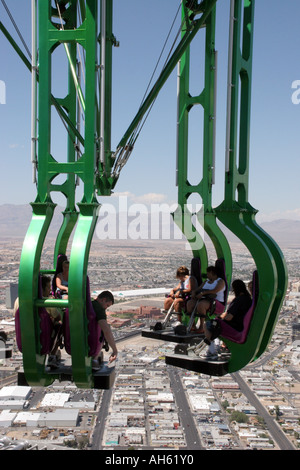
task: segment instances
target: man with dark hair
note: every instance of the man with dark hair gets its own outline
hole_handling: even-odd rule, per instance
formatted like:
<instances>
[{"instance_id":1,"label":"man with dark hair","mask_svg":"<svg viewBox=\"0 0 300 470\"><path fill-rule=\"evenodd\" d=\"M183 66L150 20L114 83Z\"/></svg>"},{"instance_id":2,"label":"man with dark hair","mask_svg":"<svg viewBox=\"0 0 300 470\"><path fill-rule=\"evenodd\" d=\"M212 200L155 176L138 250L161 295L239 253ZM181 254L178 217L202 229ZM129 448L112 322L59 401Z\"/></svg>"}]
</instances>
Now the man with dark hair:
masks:
<instances>
[{"instance_id":1,"label":"man with dark hair","mask_svg":"<svg viewBox=\"0 0 300 470\"><path fill-rule=\"evenodd\" d=\"M109 291L104 291L99 294L97 298L92 301L93 308L95 312L97 320L100 326L104 336L107 342L112 349L112 354L110 355L109 362L113 362L117 357L118 353L115 341L109 325L107 321L106 309L114 304L114 298L113 294ZM100 367L97 358L93 358L93 368L96 369Z\"/></svg>"}]
</instances>

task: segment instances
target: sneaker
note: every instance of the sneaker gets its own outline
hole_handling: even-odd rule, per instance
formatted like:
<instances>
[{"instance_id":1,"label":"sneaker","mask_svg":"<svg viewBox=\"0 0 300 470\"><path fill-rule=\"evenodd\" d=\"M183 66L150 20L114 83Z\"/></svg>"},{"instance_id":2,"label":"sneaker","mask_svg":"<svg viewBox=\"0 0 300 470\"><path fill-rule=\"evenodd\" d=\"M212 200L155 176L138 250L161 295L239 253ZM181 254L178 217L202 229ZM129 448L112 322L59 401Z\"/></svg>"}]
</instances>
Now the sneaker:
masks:
<instances>
[{"instance_id":1,"label":"sneaker","mask_svg":"<svg viewBox=\"0 0 300 470\"><path fill-rule=\"evenodd\" d=\"M97 359L93 359L92 362L92 369L94 370L98 370L100 369L100 365Z\"/></svg>"},{"instance_id":2,"label":"sneaker","mask_svg":"<svg viewBox=\"0 0 300 470\"><path fill-rule=\"evenodd\" d=\"M56 360L58 364L61 360L61 352L59 349L56 354Z\"/></svg>"},{"instance_id":3,"label":"sneaker","mask_svg":"<svg viewBox=\"0 0 300 470\"><path fill-rule=\"evenodd\" d=\"M56 356L52 355L51 356L50 355L48 359L47 366L49 366L51 368L57 368L58 366L58 364Z\"/></svg>"},{"instance_id":4,"label":"sneaker","mask_svg":"<svg viewBox=\"0 0 300 470\"><path fill-rule=\"evenodd\" d=\"M208 351L207 353L202 356L200 356L200 358L208 361L213 361L218 359L218 354L216 353L212 353Z\"/></svg>"}]
</instances>

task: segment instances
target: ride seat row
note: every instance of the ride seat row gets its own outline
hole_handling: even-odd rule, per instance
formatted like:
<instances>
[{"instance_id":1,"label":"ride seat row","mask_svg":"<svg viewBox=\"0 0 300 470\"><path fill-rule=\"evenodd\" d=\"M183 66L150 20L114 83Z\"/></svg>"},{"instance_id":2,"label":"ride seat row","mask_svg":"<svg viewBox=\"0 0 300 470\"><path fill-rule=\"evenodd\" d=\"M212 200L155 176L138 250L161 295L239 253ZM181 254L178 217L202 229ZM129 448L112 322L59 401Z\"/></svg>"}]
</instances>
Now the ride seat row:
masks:
<instances>
[{"instance_id":1,"label":"ride seat row","mask_svg":"<svg viewBox=\"0 0 300 470\"><path fill-rule=\"evenodd\" d=\"M90 293L90 286L89 279L87 276L86 291L86 309L88 333L88 356L93 357L98 355L104 343L104 337L101 329L97 321L95 313L92 304ZM40 355L45 355L50 354L53 349L56 336L54 329L53 323L47 311L44 307L39 307L38 311L40 322ZM67 353L71 355L71 339L70 330L69 309L65 310L63 320L63 327L64 345ZM15 315L15 329L17 346L20 352L22 352L22 345L20 319L20 313L18 308ZM42 298L41 278L39 284L38 297Z\"/></svg>"}]
</instances>

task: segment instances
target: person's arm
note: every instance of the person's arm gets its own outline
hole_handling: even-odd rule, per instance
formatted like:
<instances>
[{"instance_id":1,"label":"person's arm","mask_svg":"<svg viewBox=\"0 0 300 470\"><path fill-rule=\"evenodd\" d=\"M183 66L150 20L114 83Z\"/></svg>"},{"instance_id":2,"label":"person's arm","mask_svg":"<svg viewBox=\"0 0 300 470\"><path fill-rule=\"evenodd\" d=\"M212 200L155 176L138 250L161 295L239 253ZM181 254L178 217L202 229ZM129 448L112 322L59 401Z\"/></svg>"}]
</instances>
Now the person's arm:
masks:
<instances>
[{"instance_id":1,"label":"person's arm","mask_svg":"<svg viewBox=\"0 0 300 470\"><path fill-rule=\"evenodd\" d=\"M112 349L112 353L109 359L109 363L110 362L114 361L117 357L118 353L116 344L110 327L106 320L103 319L98 321L105 338L109 345Z\"/></svg>"},{"instance_id":2,"label":"person's arm","mask_svg":"<svg viewBox=\"0 0 300 470\"><path fill-rule=\"evenodd\" d=\"M231 321L233 319L233 315L232 314L228 312L225 312L221 314L220 317L222 320Z\"/></svg>"},{"instance_id":3,"label":"person's arm","mask_svg":"<svg viewBox=\"0 0 300 470\"><path fill-rule=\"evenodd\" d=\"M170 297L175 298L173 297L178 297L181 285L181 283L179 283L175 288L171 290L170 295Z\"/></svg>"},{"instance_id":4,"label":"person's arm","mask_svg":"<svg viewBox=\"0 0 300 470\"><path fill-rule=\"evenodd\" d=\"M234 298L233 300L228 307L227 311L221 314L220 317L222 320L231 321L238 312L239 310L240 301L239 298Z\"/></svg>"},{"instance_id":5,"label":"person's arm","mask_svg":"<svg viewBox=\"0 0 300 470\"><path fill-rule=\"evenodd\" d=\"M194 289L192 288L191 296L192 298L196 298L201 291L205 283L205 282L206 281L202 282L200 286L194 288Z\"/></svg>"}]
</instances>

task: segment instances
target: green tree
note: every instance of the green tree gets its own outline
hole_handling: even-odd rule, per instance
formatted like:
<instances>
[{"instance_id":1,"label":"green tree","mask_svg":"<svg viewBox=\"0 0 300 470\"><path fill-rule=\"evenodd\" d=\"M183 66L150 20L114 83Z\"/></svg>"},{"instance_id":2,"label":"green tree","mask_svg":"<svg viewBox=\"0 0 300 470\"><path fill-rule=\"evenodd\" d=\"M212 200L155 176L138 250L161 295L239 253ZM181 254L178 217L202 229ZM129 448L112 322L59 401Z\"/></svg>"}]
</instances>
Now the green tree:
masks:
<instances>
[{"instance_id":1,"label":"green tree","mask_svg":"<svg viewBox=\"0 0 300 470\"><path fill-rule=\"evenodd\" d=\"M230 422L235 421L239 423L248 423L249 419L247 415L245 413L238 411L233 411L230 417Z\"/></svg>"}]
</instances>

